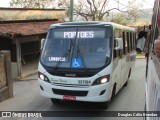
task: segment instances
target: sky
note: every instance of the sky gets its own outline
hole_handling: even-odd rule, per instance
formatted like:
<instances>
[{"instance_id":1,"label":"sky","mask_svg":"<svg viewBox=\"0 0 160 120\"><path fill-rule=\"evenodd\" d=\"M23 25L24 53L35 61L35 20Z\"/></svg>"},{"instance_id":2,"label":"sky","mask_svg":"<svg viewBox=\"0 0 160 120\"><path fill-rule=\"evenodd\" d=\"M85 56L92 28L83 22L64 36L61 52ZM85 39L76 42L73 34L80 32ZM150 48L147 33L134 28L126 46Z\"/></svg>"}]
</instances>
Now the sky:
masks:
<instances>
[{"instance_id":1,"label":"sky","mask_svg":"<svg viewBox=\"0 0 160 120\"><path fill-rule=\"evenodd\" d=\"M153 5L154 5L154 0L138 0L140 2L140 1L143 1L143 6L142 9L146 9L146 8L153 8ZM10 0L0 0L0 7L10 7L9 2L10 2ZM125 4L125 2L127 2L128 0L119 0L121 2ZM137 0L135 0L136 2ZM112 1L112 0L111 0ZM114 1L114 0L113 1Z\"/></svg>"}]
</instances>

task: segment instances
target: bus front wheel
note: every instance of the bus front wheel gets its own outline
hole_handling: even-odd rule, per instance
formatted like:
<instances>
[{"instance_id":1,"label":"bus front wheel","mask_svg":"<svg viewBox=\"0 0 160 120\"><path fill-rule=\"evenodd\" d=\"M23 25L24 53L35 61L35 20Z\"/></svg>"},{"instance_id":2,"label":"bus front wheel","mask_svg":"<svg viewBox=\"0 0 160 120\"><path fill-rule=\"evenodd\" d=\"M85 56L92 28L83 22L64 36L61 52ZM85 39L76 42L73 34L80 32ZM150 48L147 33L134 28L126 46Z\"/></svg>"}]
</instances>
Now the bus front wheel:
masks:
<instances>
[{"instance_id":1,"label":"bus front wheel","mask_svg":"<svg viewBox=\"0 0 160 120\"><path fill-rule=\"evenodd\" d=\"M116 93L116 83L115 83L112 91L111 100L115 97Z\"/></svg>"},{"instance_id":2,"label":"bus front wheel","mask_svg":"<svg viewBox=\"0 0 160 120\"><path fill-rule=\"evenodd\" d=\"M103 102L99 103L100 108L105 109L109 108L108 107L108 100L107 102Z\"/></svg>"},{"instance_id":3,"label":"bus front wheel","mask_svg":"<svg viewBox=\"0 0 160 120\"><path fill-rule=\"evenodd\" d=\"M51 102L54 104L59 104L60 102L60 100L58 99L51 98Z\"/></svg>"}]
</instances>

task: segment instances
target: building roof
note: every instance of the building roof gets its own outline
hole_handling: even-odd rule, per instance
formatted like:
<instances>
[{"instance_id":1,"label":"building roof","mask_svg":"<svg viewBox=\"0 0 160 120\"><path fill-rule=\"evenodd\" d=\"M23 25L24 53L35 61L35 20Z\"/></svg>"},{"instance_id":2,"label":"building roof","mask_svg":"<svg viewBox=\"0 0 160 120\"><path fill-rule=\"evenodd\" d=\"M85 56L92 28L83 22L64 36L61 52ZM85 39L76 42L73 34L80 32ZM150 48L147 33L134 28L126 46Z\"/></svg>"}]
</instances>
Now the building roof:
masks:
<instances>
[{"instance_id":1,"label":"building roof","mask_svg":"<svg viewBox=\"0 0 160 120\"><path fill-rule=\"evenodd\" d=\"M35 35L39 34L43 34L47 33L48 30L51 25L58 22L59 21L53 20L39 20L33 21L35 20L26 21L26 20L24 21L6 21L0 22L0 36L6 36L4 37L14 38L24 36Z\"/></svg>"}]
</instances>

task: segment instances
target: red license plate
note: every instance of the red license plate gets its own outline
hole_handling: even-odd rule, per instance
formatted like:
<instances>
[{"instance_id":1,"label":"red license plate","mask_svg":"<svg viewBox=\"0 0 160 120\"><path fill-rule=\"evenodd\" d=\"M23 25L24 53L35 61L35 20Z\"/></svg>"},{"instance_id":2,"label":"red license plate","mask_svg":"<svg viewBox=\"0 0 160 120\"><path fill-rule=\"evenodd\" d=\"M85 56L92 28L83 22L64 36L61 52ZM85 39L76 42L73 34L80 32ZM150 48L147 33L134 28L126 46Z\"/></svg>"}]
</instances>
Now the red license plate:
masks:
<instances>
[{"instance_id":1,"label":"red license plate","mask_svg":"<svg viewBox=\"0 0 160 120\"><path fill-rule=\"evenodd\" d=\"M75 101L76 99L76 97L74 96L63 96L63 99L66 100L71 100Z\"/></svg>"}]
</instances>

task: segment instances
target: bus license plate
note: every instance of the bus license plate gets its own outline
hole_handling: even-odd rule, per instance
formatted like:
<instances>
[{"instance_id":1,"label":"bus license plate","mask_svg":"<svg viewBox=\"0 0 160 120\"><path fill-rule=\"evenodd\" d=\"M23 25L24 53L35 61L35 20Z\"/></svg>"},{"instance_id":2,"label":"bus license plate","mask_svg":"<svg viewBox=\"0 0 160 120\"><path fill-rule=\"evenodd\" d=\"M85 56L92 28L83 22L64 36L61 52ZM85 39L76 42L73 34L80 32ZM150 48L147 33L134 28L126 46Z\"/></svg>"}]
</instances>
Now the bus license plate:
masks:
<instances>
[{"instance_id":1,"label":"bus license plate","mask_svg":"<svg viewBox=\"0 0 160 120\"><path fill-rule=\"evenodd\" d=\"M76 99L76 97L74 96L63 96L63 99L66 100L71 100L75 101Z\"/></svg>"}]
</instances>

